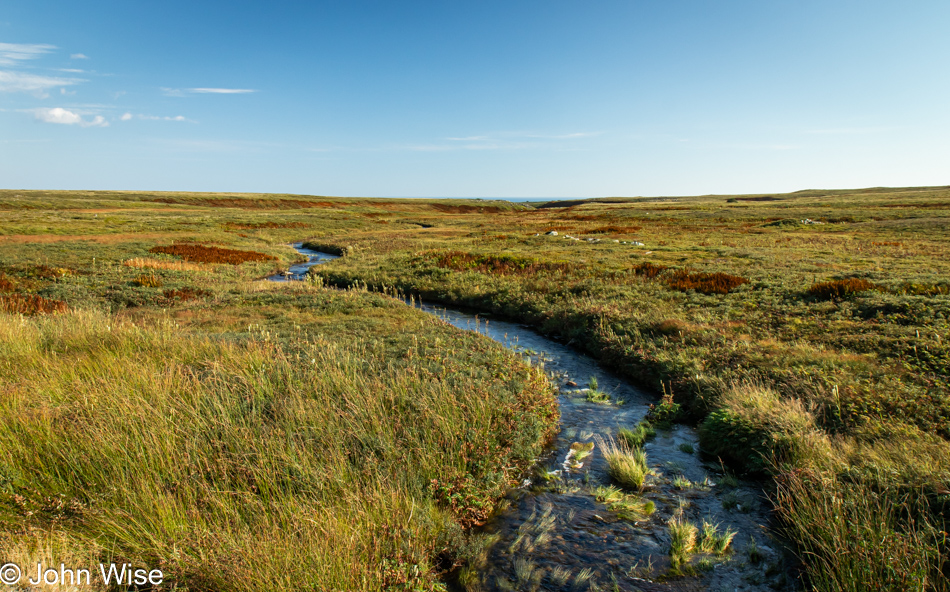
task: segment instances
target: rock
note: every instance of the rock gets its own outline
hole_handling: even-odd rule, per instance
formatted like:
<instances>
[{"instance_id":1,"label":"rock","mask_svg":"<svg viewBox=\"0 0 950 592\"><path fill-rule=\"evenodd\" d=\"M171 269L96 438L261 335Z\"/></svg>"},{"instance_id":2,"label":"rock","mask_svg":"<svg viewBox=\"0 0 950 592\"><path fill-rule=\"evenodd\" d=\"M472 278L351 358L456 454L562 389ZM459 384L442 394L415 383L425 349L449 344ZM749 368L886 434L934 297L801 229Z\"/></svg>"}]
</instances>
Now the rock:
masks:
<instances>
[{"instance_id":1,"label":"rock","mask_svg":"<svg viewBox=\"0 0 950 592\"><path fill-rule=\"evenodd\" d=\"M558 232L555 230L553 230L546 233L546 234L550 236L558 236Z\"/></svg>"},{"instance_id":2,"label":"rock","mask_svg":"<svg viewBox=\"0 0 950 592\"><path fill-rule=\"evenodd\" d=\"M577 383L573 381L570 380L565 383L566 386L575 387L577 386Z\"/></svg>"}]
</instances>

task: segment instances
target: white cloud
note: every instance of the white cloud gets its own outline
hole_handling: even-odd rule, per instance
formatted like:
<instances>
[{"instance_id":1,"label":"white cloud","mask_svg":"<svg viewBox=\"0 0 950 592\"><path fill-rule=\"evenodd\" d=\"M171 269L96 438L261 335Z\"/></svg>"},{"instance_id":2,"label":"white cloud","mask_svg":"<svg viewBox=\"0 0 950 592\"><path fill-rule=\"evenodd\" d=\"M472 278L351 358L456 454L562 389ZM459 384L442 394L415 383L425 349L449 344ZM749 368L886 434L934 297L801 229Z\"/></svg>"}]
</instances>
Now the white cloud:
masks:
<instances>
[{"instance_id":1,"label":"white cloud","mask_svg":"<svg viewBox=\"0 0 950 592\"><path fill-rule=\"evenodd\" d=\"M73 85L84 81L80 79L45 76L0 70L0 92L28 92L45 98L47 90L54 87Z\"/></svg>"},{"instance_id":2,"label":"white cloud","mask_svg":"<svg viewBox=\"0 0 950 592\"><path fill-rule=\"evenodd\" d=\"M191 122L196 124L195 120L191 120L181 115L175 116L157 116L140 114L136 116L128 112L119 117L121 121L129 121L135 118L142 120L153 121Z\"/></svg>"},{"instance_id":3,"label":"white cloud","mask_svg":"<svg viewBox=\"0 0 950 592\"><path fill-rule=\"evenodd\" d=\"M10 66L15 64L19 61L36 58L43 54L48 53L57 47L47 44L18 44L0 43L0 65Z\"/></svg>"},{"instance_id":4,"label":"white cloud","mask_svg":"<svg viewBox=\"0 0 950 592\"><path fill-rule=\"evenodd\" d=\"M187 92L206 94L243 94L257 92L255 89L242 89L220 88L190 88Z\"/></svg>"},{"instance_id":5,"label":"white cloud","mask_svg":"<svg viewBox=\"0 0 950 592\"><path fill-rule=\"evenodd\" d=\"M41 122L70 125L78 125L81 127L107 127L109 124L102 115L96 115L90 120L83 119L79 113L58 107L54 108L39 108L32 110L36 119Z\"/></svg>"},{"instance_id":6,"label":"white cloud","mask_svg":"<svg viewBox=\"0 0 950 592\"><path fill-rule=\"evenodd\" d=\"M85 55L81 53L70 54L70 59L90 59Z\"/></svg>"},{"instance_id":7,"label":"white cloud","mask_svg":"<svg viewBox=\"0 0 950 592\"><path fill-rule=\"evenodd\" d=\"M184 93L181 89L177 89L165 87L161 87L160 89L165 96L174 97L183 97Z\"/></svg>"}]
</instances>

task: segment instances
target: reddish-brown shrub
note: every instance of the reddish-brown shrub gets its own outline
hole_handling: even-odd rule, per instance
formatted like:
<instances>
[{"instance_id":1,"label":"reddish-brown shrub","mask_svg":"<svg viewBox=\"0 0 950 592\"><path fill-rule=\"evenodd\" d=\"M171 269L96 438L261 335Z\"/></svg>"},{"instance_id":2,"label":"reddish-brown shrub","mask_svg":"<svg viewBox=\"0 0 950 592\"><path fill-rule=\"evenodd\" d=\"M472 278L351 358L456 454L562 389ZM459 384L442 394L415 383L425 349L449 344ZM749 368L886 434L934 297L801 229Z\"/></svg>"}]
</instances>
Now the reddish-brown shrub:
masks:
<instances>
[{"instance_id":1,"label":"reddish-brown shrub","mask_svg":"<svg viewBox=\"0 0 950 592\"><path fill-rule=\"evenodd\" d=\"M847 278L847 279L827 281L814 284L808 288L807 293L812 296L821 299L846 298L858 293L873 290L882 290L883 288L867 280L856 278Z\"/></svg>"},{"instance_id":2,"label":"reddish-brown shrub","mask_svg":"<svg viewBox=\"0 0 950 592\"><path fill-rule=\"evenodd\" d=\"M26 295L14 293L0 295L0 311L11 314L19 314L30 315L66 312L67 306L65 302L48 299L35 295Z\"/></svg>"},{"instance_id":3,"label":"reddish-brown shrub","mask_svg":"<svg viewBox=\"0 0 950 592\"><path fill-rule=\"evenodd\" d=\"M0 273L0 292L10 292L14 291L16 286L14 282L8 278L4 273Z\"/></svg>"},{"instance_id":4,"label":"reddish-brown shrub","mask_svg":"<svg viewBox=\"0 0 950 592\"><path fill-rule=\"evenodd\" d=\"M748 279L719 272L711 273L691 272L682 270L671 273L665 278L669 287L682 291L694 290L706 294L725 294L743 284L748 283Z\"/></svg>"},{"instance_id":5,"label":"reddish-brown shrub","mask_svg":"<svg viewBox=\"0 0 950 592\"><path fill-rule=\"evenodd\" d=\"M636 275L643 276L649 279L654 279L667 268L667 266L654 264L650 262L645 262L633 266L633 270Z\"/></svg>"},{"instance_id":6,"label":"reddish-brown shrub","mask_svg":"<svg viewBox=\"0 0 950 592\"><path fill-rule=\"evenodd\" d=\"M187 261L203 263L218 263L236 265L250 261L260 261L275 260L275 257L258 252L237 250L191 244L177 244L173 245L152 247L149 252L167 254L180 257Z\"/></svg>"}]
</instances>

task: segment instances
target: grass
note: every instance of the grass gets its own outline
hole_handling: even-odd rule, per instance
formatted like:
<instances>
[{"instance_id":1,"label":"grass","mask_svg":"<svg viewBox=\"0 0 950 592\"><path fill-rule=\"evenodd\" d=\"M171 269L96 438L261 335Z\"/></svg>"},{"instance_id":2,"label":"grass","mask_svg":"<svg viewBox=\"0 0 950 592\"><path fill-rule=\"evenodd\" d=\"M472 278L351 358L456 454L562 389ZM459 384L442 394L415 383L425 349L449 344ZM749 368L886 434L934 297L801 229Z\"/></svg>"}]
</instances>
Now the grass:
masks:
<instances>
[{"instance_id":1,"label":"grass","mask_svg":"<svg viewBox=\"0 0 950 592\"><path fill-rule=\"evenodd\" d=\"M873 557L918 557L926 568L898 562L900 571L916 575L909 588L942 589L948 546L923 526L946 532L946 485L950 476L950 286L950 187L920 187L669 198L617 198L531 205L455 200L364 200L305 196L162 193L0 191L5 223L0 231L0 290L21 300L33 296L148 324L162 308L188 331L234 341L276 331L293 336L295 324L308 334L333 326L341 338L376 340L380 309L336 301L335 313L313 317L305 305L277 297L272 286L257 292L240 287L297 258L285 245L302 239L340 249L345 257L312 270L326 286L359 285L483 311L528 324L589 353L620 374L664 395L651 419L700 424L702 453L720 457L734 474L754 474L777 481L776 509L812 580L825 589L874 589L888 577L875 571ZM145 269L121 265L138 257L166 261L148 253L155 245L198 244L269 255L273 259L199 269L147 268L165 284L160 291L130 284ZM837 500L861 501L869 493L886 496L873 512L851 513L846 529L832 511ZM746 279L723 292L693 288L721 283L696 274ZM211 295L187 300L164 297L166 291L200 288ZM624 243L565 240L564 235L621 238ZM791 486L785 475L808 476L809 491ZM912 552L890 546L898 539ZM832 284L811 295L810 287Z\"/></svg>"},{"instance_id":2,"label":"grass","mask_svg":"<svg viewBox=\"0 0 950 592\"><path fill-rule=\"evenodd\" d=\"M640 448L649 440L655 437L656 433L655 429L649 421L643 420L636 425L633 430L625 428L619 428L617 435L617 440L625 445L629 448Z\"/></svg>"},{"instance_id":3,"label":"grass","mask_svg":"<svg viewBox=\"0 0 950 592\"><path fill-rule=\"evenodd\" d=\"M645 452L639 448L630 448L622 443L618 443L612 439L608 440L598 439L598 444L608 465L608 474L612 480L622 487L634 491L643 491L646 477L651 472L648 466Z\"/></svg>"},{"instance_id":4,"label":"grass","mask_svg":"<svg viewBox=\"0 0 950 592\"><path fill-rule=\"evenodd\" d=\"M690 555L694 552L697 544L698 528L686 519L681 516L675 516L668 521L667 527L670 540L670 546L668 552L671 566L671 570L675 572L680 571L688 564Z\"/></svg>"}]
</instances>

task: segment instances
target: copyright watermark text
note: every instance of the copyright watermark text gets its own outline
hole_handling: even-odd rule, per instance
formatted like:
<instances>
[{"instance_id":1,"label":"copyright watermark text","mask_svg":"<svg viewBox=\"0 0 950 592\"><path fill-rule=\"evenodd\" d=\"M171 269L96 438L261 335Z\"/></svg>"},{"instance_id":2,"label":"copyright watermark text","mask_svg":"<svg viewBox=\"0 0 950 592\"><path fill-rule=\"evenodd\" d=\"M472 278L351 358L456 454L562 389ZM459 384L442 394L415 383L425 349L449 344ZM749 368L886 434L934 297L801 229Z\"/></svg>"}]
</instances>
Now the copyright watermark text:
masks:
<instances>
[{"instance_id":1,"label":"copyright watermark text","mask_svg":"<svg viewBox=\"0 0 950 592\"><path fill-rule=\"evenodd\" d=\"M0 583L10 586L27 583L33 586L67 585L72 586L91 585L95 576L99 576L98 581L108 585L142 586L147 584L158 585L163 582L164 574L158 569L135 568L130 564L99 564L98 569L70 568L61 563L57 566L46 566L40 561L33 565L21 566L15 563L6 563L0 566Z\"/></svg>"}]
</instances>

